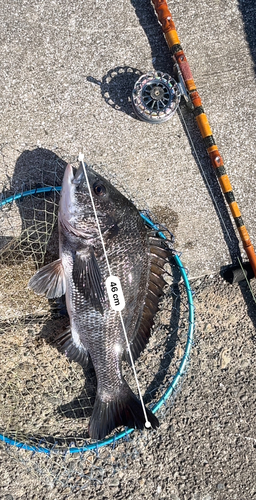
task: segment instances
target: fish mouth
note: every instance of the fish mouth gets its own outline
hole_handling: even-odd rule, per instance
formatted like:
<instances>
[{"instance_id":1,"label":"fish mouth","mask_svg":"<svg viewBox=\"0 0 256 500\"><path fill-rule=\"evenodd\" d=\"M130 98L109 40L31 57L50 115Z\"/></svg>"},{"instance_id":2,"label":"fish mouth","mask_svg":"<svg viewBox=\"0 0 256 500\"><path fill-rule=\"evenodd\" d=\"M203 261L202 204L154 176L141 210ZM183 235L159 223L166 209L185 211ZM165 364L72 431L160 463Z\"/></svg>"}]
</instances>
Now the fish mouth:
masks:
<instances>
[{"instance_id":1,"label":"fish mouth","mask_svg":"<svg viewBox=\"0 0 256 500\"><path fill-rule=\"evenodd\" d=\"M65 170L63 180L63 184L64 184L72 182L72 181L74 177L74 168L71 164L67 164Z\"/></svg>"},{"instance_id":2,"label":"fish mouth","mask_svg":"<svg viewBox=\"0 0 256 500\"><path fill-rule=\"evenodd\" d=\"M91 185L95 182L96 182L98 178L96 173L91 170L91 169L87 164L83 165L81 162L79 166L76 170L73 166L74 172L74 177L72 181L73 184L77 186L79 186L84 179L85 181L85 177L84 168L85 167L88 180L89 184Z\"/></svg>"},{"instance_id":3,"label":"fish mouth","mask_svg":"<svg viewBox=\"0 0 256 500\"><path fill-rule=\"evenodd\" d=\"M84 171L82 163L81 163L77 170L73 166L73 178L72 183L75 185L79 185L83 179L84 177Z\"/></svg>"},{"instance_id":4,"label":"fish mouth","mask_svg":"<svg viewBox=\"0 0 256 500\"><path fill-rule=\"evenodd\" d=\"M76 175L77 169L72 165L71 164L72 172L72 176L73 176L72 181L72 183Z\"/></svg>"}]
</instances>

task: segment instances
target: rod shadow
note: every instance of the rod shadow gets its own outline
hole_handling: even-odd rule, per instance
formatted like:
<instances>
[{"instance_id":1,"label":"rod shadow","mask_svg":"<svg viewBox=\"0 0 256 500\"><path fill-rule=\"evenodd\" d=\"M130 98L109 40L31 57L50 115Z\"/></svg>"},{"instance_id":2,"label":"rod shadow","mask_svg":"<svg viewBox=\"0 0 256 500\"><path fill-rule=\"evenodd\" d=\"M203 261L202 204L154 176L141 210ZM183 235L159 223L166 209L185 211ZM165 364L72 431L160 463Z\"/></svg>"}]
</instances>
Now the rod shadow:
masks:
<instances>
[{"instance_id":1,"label":"rod shadow","mask_svg":"<svg viewBox=\"0 0 256 500\"><path fill-rule=\"evenodd\" d=\"M239 242L216 176L211 165L201 137L195 122L193 114L184 105L180 107L180 117L184 131L188 139L191 146L191 150L202 176L204 183L213 203L220 225L224 239L228 248L232 264L236 265L241 256ZM133 110L131 100L132 91L135 83L142 74L140 70L133 68L116 66L116 68L112 69L103 77L102 81L97 80L88 75L87 80L100 86L102 95L106 103L115 109L131 116L135 119L138 119ZM161 27L159 24L152 4L145 0L130 0L133 6L141 26L147 37L151 51L152 61L155 70L168 73L175 77L173 69L173 61L163 35Z\"/></svg>"},{"instance_id":2,"label":"rod shadow","mask_svg":"<svg viewBox=\"0 0 256 500\"><path fill-rule=\"evenodd\" d=\"M254 70L256 74L256 5L255 0L238 0L238 6L243 18L244 28L245 33L246 37L250 50L253 62L254 62Z\"/></svg>"},{"instance_id":3,"label":"rod shadow","mask_svg":"<svg viewBox=\"0 0 256 500\"><path fill-rule=\"evenodd\" d=\"M182 116L181 122L185 133L191 145L191 150L199 169L206 187L213 203L230 256L232 265L237 266L238 260L242 261L239 243L230 215L221 190L203 143L201 136L195 123L194 115L184 106L179 109ZM143 0L130 0L134 8L142 28L147 36L152 55L152 61L155 69L168 72L170 67L172 73L171 58L170 53L164 40L162 30L159 24L152 4ZM256 65L256 7L255 0L238 0L240 10L243 16L245 32L254 62ZM239 285L242 294L248 309L248 314L256 328L255 306L255 302L249 289L246 282L242 281ZM166 57L164 67L162 56ZM191 143L191 138L193 138L193 146ZM163 49L163 42L166 47Z\"/></svg>"}]
</instances>

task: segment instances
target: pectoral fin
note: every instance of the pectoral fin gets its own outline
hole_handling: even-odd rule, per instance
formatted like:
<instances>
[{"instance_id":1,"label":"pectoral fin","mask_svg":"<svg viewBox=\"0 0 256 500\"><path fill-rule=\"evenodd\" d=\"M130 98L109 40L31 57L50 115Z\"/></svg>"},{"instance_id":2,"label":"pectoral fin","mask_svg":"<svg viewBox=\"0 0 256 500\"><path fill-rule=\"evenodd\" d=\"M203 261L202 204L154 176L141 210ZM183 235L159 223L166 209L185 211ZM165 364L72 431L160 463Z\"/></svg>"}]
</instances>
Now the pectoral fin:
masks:
<instances>
[{"instance_id":1,"label":"pectoral fin","mask_svg":"<svg viewBox=\"0 0 256 500\"><path fill-rule=\"evenodd\" d=\"M60 297L65 294L66 289L66 285L64 271L61 260L59 259L55 261L48 264L40 269L29 281L28 285L36 294L41 295L46 295L47 298L51 298Z\"/></svg>"},{"instance_id":2,"label":"pectoral fin","mask_svg":"<svg viewBox=\"0 0 256 500\"><path fill-rule=\"evenodd\" d=\"M74 263L73 272L73 279L75 284L80 292L83 293L86 299L90 299L92 304L95 309L100 311L103 315L103 309L102 304L104 301L104 289L100 269L92 247L82 250L76 252Z\"/></svg>"}]
</instances>

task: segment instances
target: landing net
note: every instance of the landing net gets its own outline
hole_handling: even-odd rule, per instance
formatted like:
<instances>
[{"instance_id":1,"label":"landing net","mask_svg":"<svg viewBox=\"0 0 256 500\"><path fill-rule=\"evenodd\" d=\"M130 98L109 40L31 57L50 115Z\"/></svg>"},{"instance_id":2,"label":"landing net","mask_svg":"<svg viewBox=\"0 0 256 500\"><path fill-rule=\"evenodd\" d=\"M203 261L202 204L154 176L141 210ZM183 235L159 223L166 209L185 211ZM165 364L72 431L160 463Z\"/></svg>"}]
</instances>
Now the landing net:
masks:
<instances>
[{"instance_id":1,"label":"landing net","mask_svg":"<svg viewBox=\"0 0 256 500\"><path fill-rule=\"evenodd\" d=\"M25 157L21 155L18 160L12 178L6 176L2 183L0 203L0 341L1 362L0 369L0 439L8 448L9 454L16 452L27 468L32 469L53 482L60 481L64 485L78 479L83 486L96 477L104 475L99 464L99 452L102 465L107 456L112 468L113 447L127 447L128 440L133 440L130 451L138 439L146 440L148 432L153 436L156 431L137 432L132 429L118 429L103 441L95 442L88 437L88 425L94 403L96 388L96 380L92 364L85 371L76 363L71 362L50 345L60 330L66 327L68 323L64 305L60 300L51 300L35 295L27 286L29 280L38 268L58 258L58 239L57 220L61 181L66 163L57 154L35 150ZM152 411L156 412L161 424L186 371L193 340L194 326L194 316L193 299L186 271L183 267L179 256L173 252L166 278L168 283L159 311L156 315L152 334L149 344L136 362L136 369L145 403ZM154 223L146 212L140 212L145 224L159 231L162 238L169 238L169 233ZM136 387L131 368L125 362L123 368L125 379L136 393Z\"/></svg>"}]
</instances>

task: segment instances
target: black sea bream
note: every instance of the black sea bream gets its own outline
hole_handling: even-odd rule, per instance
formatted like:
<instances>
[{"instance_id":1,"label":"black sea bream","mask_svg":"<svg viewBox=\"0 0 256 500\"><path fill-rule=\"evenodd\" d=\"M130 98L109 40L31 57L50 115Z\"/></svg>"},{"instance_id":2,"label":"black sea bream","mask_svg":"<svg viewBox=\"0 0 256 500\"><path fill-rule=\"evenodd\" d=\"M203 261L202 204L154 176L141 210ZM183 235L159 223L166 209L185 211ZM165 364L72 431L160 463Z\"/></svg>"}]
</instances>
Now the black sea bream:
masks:
<instances>
[{"instance_id":1,"label":"black sea bream","mask_svg":"<svg viewBox=\"0 0 256 500\"><path fill-rule=\"evenodd\" d=\"M66 354L68 358L85 366L90 355L97 377L97 389L96 398L89 426L89 435L95 439L102 439L115 428L122 425L142 429L146 423L141 403L129 387L122 375L122 360L129 357L119 313L110 307L105 281L109 275L107 264L82 166L76 171L71 165L67 165L63 180L58 219L59 229L59 259L43 267L30 279L29 286L38 294L44 294L49 298L59 297L65 294L66 305L70 321L70 328L58 336L57 341L59 350ZM153 320L165 282L162 276L170 251L163 241L147 229L136 207L106 180L88 167L88 177L112 275L119 277L125 300L125 307L122 312L124 323L134 361L148 341ZM159 425L156 416L146 409L148 419L154 429Z\"/></svg>"}]
</instances>

